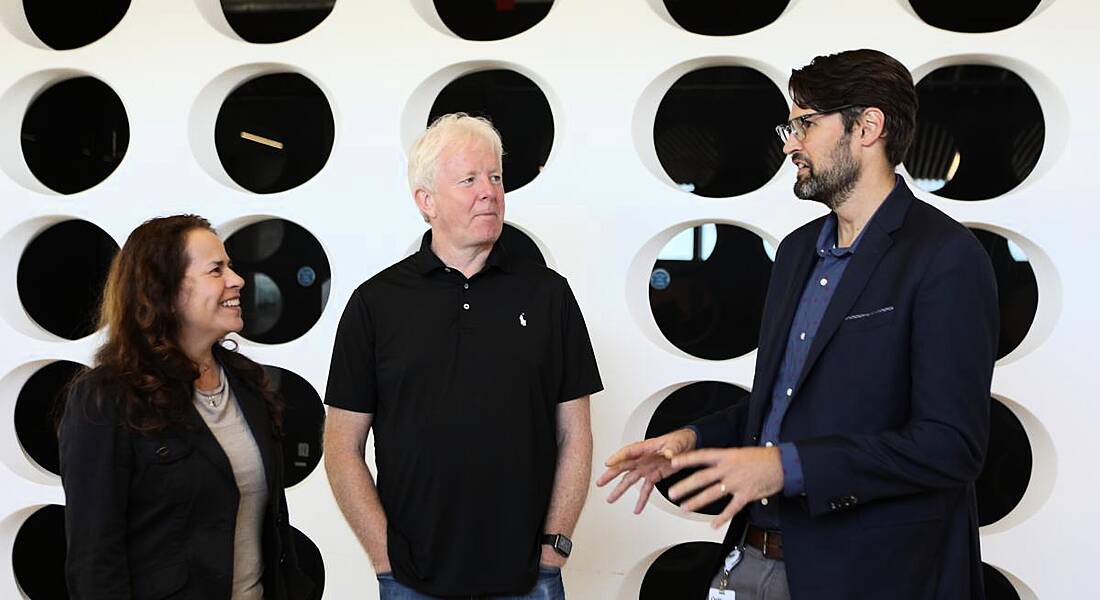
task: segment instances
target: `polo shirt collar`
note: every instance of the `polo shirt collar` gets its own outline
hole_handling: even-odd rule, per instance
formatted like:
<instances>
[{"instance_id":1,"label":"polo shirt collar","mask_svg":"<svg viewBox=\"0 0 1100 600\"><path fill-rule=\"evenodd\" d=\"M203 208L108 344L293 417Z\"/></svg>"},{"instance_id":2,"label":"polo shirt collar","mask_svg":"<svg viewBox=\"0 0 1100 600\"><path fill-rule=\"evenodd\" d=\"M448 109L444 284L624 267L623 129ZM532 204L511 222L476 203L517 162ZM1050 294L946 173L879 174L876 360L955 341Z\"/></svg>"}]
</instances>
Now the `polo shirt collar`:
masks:
<instances>
[{"instance_id":1,"label":"polo shirt collar","mask_svg":"<svg viewBox=\"0 0 1100 600\"><path fill-rule=\"evenodd\" d=\"M443 269L447 267L431 249L432 231L428 230L423 234L420 249L413 257L413 265L416 272L425 276L439 269ZM511 263L508 253L498 239L487 258L483 271L491 267L497 268L506 271L510 271Z\"/></svg>"}]
</instances>

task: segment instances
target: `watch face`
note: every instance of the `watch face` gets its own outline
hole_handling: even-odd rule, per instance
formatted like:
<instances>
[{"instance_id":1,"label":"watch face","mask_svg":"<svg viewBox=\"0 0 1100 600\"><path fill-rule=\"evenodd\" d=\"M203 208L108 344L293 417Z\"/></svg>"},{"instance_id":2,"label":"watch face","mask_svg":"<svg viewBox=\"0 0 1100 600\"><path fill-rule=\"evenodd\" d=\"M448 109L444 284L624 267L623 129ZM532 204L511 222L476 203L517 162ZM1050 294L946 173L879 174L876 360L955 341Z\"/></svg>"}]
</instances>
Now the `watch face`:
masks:
<instances>
[{"instance_id":1,"label":"watch face","mask_svg":"<svg viewBox=\"0 0 1100 600\"><path fill-rule=\"evenodd\" d=\"M572 544L571 540L563 535L558 535L556 539L555 547L563 554L568 557L571 552Z\"/></svg>"}]
</instances>

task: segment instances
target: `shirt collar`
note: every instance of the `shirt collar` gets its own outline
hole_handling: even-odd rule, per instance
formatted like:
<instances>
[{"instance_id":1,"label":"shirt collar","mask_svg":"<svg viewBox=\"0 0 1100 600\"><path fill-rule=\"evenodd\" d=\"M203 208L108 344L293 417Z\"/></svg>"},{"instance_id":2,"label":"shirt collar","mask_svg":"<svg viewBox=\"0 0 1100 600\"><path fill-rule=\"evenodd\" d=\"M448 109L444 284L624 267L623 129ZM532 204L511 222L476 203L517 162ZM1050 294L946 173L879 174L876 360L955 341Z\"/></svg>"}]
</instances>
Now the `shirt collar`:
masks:
<instances>
[{"instance_id":1,"label":"shirt collar","mask_svg":"<svg viewBox=\"0 0 1100 600\"><path fill-rule=\"evenodd\" d=\"M885 200L876 210L851 245L845 248L836 247L837 235L837 217L835 212L830 212L823 225L815 246L816 253L822 257L828 253L838 257L854 254L864 236L867 229L871 227L876 216L898 191L899 186L905 186L900 176L896 176L895 186Z\"/></svg>"},{"instance_id":2,"label":"shirt collar","mask_svg":"<svg viewBox=\"0 0 1100 600\"><path fill-rule=\"evenodd\" d=\"M436 270L448 268L431 249L432 233L429 229L423 234L420 249L413 256L413 265L416 272L425 276ZM511 263L508 253L498 239L486 260L484 271L491 267L500 269L504 271L510 271Z\"/></svg>"}]
</instances>

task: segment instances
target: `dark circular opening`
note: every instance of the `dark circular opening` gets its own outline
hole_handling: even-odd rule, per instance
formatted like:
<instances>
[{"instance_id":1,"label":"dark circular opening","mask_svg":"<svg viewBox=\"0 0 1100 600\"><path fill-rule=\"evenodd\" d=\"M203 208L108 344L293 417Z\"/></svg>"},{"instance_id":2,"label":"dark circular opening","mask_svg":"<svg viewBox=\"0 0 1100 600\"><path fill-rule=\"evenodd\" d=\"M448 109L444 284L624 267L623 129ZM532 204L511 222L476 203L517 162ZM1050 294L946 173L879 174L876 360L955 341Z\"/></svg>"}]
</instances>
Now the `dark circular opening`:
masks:
<instances>
[{"instance_id":1,"label":"dark circular opening","mask_svg":"<svg viewBox=\"0 0 1100 600\"><path fill-rule=\"evenodd\" d=\"M68 598L64 569L66 546L64 511L63 506L50 504L42 507L29 516L20 527L13 544L12 553L12 565L16 581L23 593L31 600L58 600Z\"/></svg>"},{"instance_id":2,"label":"dark circular opening","mask_svg":"<svg viewBox=\"0 0 1100 600\"><path fill-rule=\"evenodd\" d=\"M322 246L310 232L295 223L282 219L267 219L242 228L228 237L225 244L234 268L246 281L240 294L244 325L241 335L250 340L262 343L281 343L293 340L305 334L320 318L328 299L331 275L329 262Z\"/></svg>"},{"instance_id":3,"label":"dark circular opening","mask_svg":"<svg viewBox=\"0 0 1100 600\"><path fill-rule=\"evenodd\" d=\"M737 35L761 29L776 21L789 4L789 0L768 0L752 2L700 2L696 0L664 0L665 7L676 23L689 32L705 35L716 36Z\"/></svg>"},{"instance_id":4,"label":"dark circular opening","mask_svg":"<svg viewBox=\"0 0 1100 600\"><path fill-rule=\"evenodd\" d=\"M233 30L245 41L256 43L275 43L289 40L300 36L310 31L322 22L332 11L336 0L221 0L221 6L227 21Z\"/></svg>"},{"instance_id":5,"label":"dark circular opening","mask_svg":"<svg viewBox=\"0 0 1100 600\"><path fill-rule=\"evenodd\" d=\"M231 92L221 106L215 125L215 145L220 160L227 173L236 183L253 192L262 194L282 192L301 185L316 175L326 164L334 144L335 124L332 111L324 92L306 76L296 73L277 73L257 77L247 81Z\"/></svg>"},{"instance_id":6,"label":"dark circular opening","mask_svg":"<svg viewBox=\"0 0 1100 600\"><path fill-rule=\"evenodd\" d=\"M21 255L17 270L17 289L23 308L31 319L48 332L70 340L82 338L96 331L97 309L111 261L119 248L110 236L94 224L81 220L69 220L51 226L32 239Z\"/></svg>"},{"instance_id":7,"label":"dark circular opening","mask_svg":"<svg viewBox=\"0 0 1100 600\"><path fill-rule=\"evenodd\" d=\"M758 189L775 175L783 161L782 143L775 132L775 126L786 120L787 109L783 94L768 77L752 68L737 66L720 66L695 70L680 77L667 92L658 107L653 128L654 142L658 159L668 176L682 189L701 196L719 198L741 195Z\"/></svg>"},{"instance_id":8,"label":"dark circular opening","mask_svg":"<svg viewBox=\"0 0 1100 600\"><path fill-rule=\"evenodd\" d=\"M291 528L294 539L294 545L301 571L312 580L314 586L310 598L321 598L325 585L325 570L323 558L317 546L302 532L292 526Z\"/></svg>"},{"instance_id":9,"label":"dark circular opening","mask_svg":"<svg viewBox=\"0 0 1100 600\"><path fill-rule=\"evenodd\" d=\"M58 440L54 426L54 419L63 408L64 394L68 384L78 372L85 368L81 364L68 361L57 361L46 365L35 372L24 384L17 397L14 416L17 437L23 449L35 463L52 473L60 475Z\"/></svg>"},{"instance_id":10,"label":"dark circular opening","mask_svg":"<svg viewBox=\"0 0 1100 600\"><path fill-rule=\"evenodd\" d=\"M553 5L553 0L433 0L437 13L448 29L461 38L474 41L484 41L499 40L519 34L535 26L547 15Z\"/></svg>"},{"instance_id":11,"label":"dark circular opening","mask_svg":"<svg viewBox=\"0 0 1100 600\"><path fill-rule=\"evenodd\" d=\"M709 542L687 542L672 547L666 550L651 564L643 578L638 600L666 600L674 598L707 598L709 585L714 575L714 570L721 548L720 544Z\"/></svg>"},{"instance_id":12,"label":"dark circular opening","mask_svg":"<svg viewBox=\"0 0 1100 600\"><path fill-rule=\"evenodd\" d=\"M271 382L284 400L283 433L284 487L288 488L302 481L314 470L321 460L323 448L322 437L325 415L321 399L315 389L304 379L291 371L279 367L265 366L265 370Z\"/></svg>"},{"instance_id":13,"label":"dark circular opening","mask_svg":"<svg viewBox=\"0 0 1100 600\"><path fill-rule=\"evenodd\" d=\"M997 358L1002 358L1015 349L1025 339L1035 318L1038 301L1037 281L1031 264L1027 256L1019 246L1001 235L977 228L970 229L989 254L994 269L997 285L1000 316L1000 331Z\"/></svg>"},{"instance_id":14,"label":"dark circular opening","mask_svg":"<svg viewBox=\"0 0 1100 600\"><path fill-rule=\"evenodd\" d=\"M729 359L746 354L756 348L765 297L772 267L772 248L755 233L733 225L708 223L687 228L671 240L659 254L652 270L649 285L649 301L654 318L663 335L676 347L693 356L713 360Z\"/></svg>"},{"instance_id":15,"label":"dark circular opening","mask_svg":"<svg viewBox=\"0 0 1100 600\"><path fill-rule=\"evenodd\" d=\"M983 574L986 596L986 600L1020 600L1020 596L1006 576L997 569L983 562Z\"/></svg>"},{"instance_id":16,"label":"dark circular opening","mask_svg":"<svg viewBox=\"0 0 1100 600\"><path fill-rule=\"evenodd\" d=\"M1039 5L1040 0L969 0L965 3L954 0L910 0L910 4L921 20L934 27L951 31L967 33L979 33L1000 31L1018 25L1027 19Z\"/></svg>"},{"instance_id":17,"label":"dark circular opening","mask_svg":"<svg viewBox=\"0 0 1100 600\"><path fill-rule=\"evenodd\" d=\"M550 105L545 95L535 82L520 73L504 69L494 69L467 74L447 84L439 94L431 107L428 119L429 124L441 115L458 112L489 118L501 135L505 152L503 160L504 187L506 191L515 190L532 181L541 171L549 157L554 137L554 122Z\"/></svg>"},{"instance_id":18,"label":"dark circular opening","mask_svg":"<svg viewBox=\"0 0 1100 600\"><path fill-rule=\"evenodd\" d=\"M111 31L122 20L130 5L130 0L99 0L79 2L68 0L23 0L23 10L30 28L43 43L55 50L69 50L87 45L101 38Z\"/></svg>"},{"instance_id":19,"label":"dark circular opening","mask_svg":"<svg viewBox=\"0 0 1100 600\"><path fill-rule=\"evenodd\" d=\"M129 125L125 109L119 97L108 85L91 76L82 76L61 81L47 88L32 101L23 118L20 135L23 156L30 171L45 186L61 194L74 194L88 189L105 180L120 164L127 150L129 138Z\"/></svg>"},{"instance_id":20,"label":"dark circular opening","mask_svg":"<svg viewBox=\"0 0 1100 600\"><path fill-rule=\"evenodd\" d=\"M1029 176L1039 160L1045 142L1045 122L1041 106L1031 87L1015 73L1002 67L969 64L944 67L935 70L917 83L919 106L914 140L904 164L920 188L940 196L958 200L984 200L999 196L1015 188Z\"/></svg>"},{"instance_id":21,"label":"dark circular opening","mask_svg":"<svg viewBox=\"0 0 1100 600\"><path fill-rule=\"evenodd\" d=\"M1033 462L1032 449L1025 429L1014 413L1005 404L992 397L990 409L990 435L983 469L976 483L976 492L978 504L979 525L984 526L997 522L1011 512L1019 503L1023 497L1030 481Z\"/></svg>"},{"instance_id":22,"label":"dark circular opening","mask_svg":"<svg viewBox=\"0 0 1100 600\"><path fill-rule=\"evenodd\" d=\"M748 402L750 392L738 386L723 382L705 381L690 384L677 390L661 401L650 421L645 434L646 439L660 436L685 426L698 419L736 405L742 405ZM667 500L670 487L699 469L685 469L659 482L654 486ZM729 502L729 498L723 498L709 504L695 512L713 515L720 514Z\"/></svg>"}]
</instances>

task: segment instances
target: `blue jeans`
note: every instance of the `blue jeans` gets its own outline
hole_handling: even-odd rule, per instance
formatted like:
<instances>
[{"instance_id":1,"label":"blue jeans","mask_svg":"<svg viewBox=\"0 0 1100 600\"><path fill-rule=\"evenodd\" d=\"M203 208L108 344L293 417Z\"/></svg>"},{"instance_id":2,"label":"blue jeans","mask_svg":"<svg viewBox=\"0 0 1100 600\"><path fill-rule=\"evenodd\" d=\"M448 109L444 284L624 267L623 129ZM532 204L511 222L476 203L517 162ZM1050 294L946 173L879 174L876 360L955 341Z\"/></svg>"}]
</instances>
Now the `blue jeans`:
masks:
<instances>
[{"instance_id":1,"label":"blue jeans","mask_svg":"<svg viewBox=\"0 0 1100 600\"><path fill-rule=\"evenodd\" d=\"M538 578L534 588L522 595L494 596L470 596L479 600L565 600L565 594L560 569L540 566ZM432 600L439 597L424 594L400 583L393 576L391 572L378 575L380 594L380 600Z\"/></svg>"}]
</instances>

